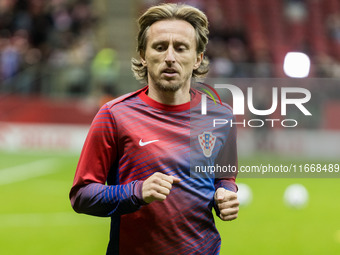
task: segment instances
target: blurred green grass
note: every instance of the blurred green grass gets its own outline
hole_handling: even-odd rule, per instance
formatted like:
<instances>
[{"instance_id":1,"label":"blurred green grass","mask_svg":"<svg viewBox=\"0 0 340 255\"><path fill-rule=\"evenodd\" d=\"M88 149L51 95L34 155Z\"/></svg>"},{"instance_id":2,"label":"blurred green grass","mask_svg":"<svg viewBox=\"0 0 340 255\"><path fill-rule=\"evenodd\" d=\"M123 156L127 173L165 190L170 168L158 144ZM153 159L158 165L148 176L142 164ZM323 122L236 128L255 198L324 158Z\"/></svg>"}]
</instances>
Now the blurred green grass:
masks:
<instances>
[{"instance_id":1,"label":"blurred green grass","mask_svg":"<svg viewBox=\"0 0 340 255\"><path fill-rule=\"evenodd\" d=\"M248 184L253 192L253 202L246 207L241 207L238 220L230 222L224 222L216 218L216 223L222 238L221 254L340 254L340 222L339 218L340 208L340 179L281 179L267 178L263 179L255 178L241 179L237 182ZM109 237L109 219L76 214L71 208L68 198L68 193L72 184L74 173L78 159L78 155L73 155L42 153L10 153L0 152L0 170L44 159L56 159L51 166L55 171L45 175L21 181L0 185L1 202L0 213L0 254L52 254L105 254L107 244ZM309 190L310 200L306 208L298 210L285 207L282 199L285 188L291 183L301 183ZM250 165L255 159L248 159L239 163Z\"/></svg>"},{"instance_id":2,"label":"blurred green grass","mask_svg":"<svg viewBox=\"0 0 340 255\"><path fill-rule=\"evenodd\" d=\"M339 218L340 206L339 191L340 193L339 179L239 179L238 182L246 183L250 186L253 192L253 201L249 206L240 208L238 219L232 222L223 222L217 219L216 223L222 237L222 245L221 254L315 254L340 254L340 222ZM283 195L286 187L293 183L300 183L304 185L309 192L309 202L306 208L300 209L295 209L286 207L283 202Z\"/></svg>"},{"instance_id":3,"label":"blurred green grass","mask_svg":"<svg viewBox=\"0 0 340 255\"><path fill-rule=\"evenodd\" d=\"M78 158L78 156L71 155L40 153L41 154L27 153L6 153L2 152L0 155L0 171L5 168L45 159L57 159L57 164L50 166L57 169L53 173L34 178L8 184L0 185L1 202L0 213L0 254L6 255L27 254L101 254L105 254L107 243L109 239L109 219L76 214L71 207L68 197L68 195L73 179Z\"/></svg>"}]
</instances>

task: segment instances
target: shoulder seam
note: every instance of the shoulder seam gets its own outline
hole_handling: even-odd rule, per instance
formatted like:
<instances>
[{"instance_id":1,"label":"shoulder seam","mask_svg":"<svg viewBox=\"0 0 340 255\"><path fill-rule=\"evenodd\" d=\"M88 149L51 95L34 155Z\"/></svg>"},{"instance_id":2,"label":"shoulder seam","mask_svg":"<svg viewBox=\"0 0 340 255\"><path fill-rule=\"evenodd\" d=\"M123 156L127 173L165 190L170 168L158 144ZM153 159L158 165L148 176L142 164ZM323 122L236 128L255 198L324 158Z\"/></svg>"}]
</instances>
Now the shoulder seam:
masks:
<instances>
[{"instance_id":1,"label":"shoulder seam","mask_svg":"<svg viewBox=\"0 0 340 255\"><path fill-rule=\"evenodd\" d=\"M110 101L104 104L109 108L107 109L110 109L115 105L121 102L138 94L146 88L147 87L144 87L136 91L128 93L117 98Z\"/></svg>"}]
</instances>

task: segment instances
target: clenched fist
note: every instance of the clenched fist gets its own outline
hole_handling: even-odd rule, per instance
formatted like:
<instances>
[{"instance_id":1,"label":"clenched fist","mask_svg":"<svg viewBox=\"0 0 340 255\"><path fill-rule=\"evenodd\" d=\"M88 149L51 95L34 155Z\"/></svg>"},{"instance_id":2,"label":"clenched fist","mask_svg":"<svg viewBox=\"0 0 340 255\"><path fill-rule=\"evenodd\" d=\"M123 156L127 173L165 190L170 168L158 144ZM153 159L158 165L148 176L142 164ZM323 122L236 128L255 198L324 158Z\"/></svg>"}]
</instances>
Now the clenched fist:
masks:
<instances>
[{"instance_id":1,"label":"clenched fist","mask_svg":"<svg viewBox=\"0 0 340 255\"><path fill-rule=\"evenodd\" d=\"M237 218L238 216L239 206L239 202L237 198L237 194L234 192L227 190L223 188L218 188L215 193L215 194L214 198L220 212L219 216L222 220L227 221L233 220Z\"/></svg>"},{"instance_id":2,"label":"clenched fist","mask_svg":"<svg viewBox=\"0 0 340 255\"><path fill-rule=\"evenodd\" d=\"M150 203L156 200L159 201L164 201L169 194L170 194L170 190L172 189L172 184L180 182L180 179L176 177L168 175L158 172L156 172L143 182L142 191L143 200L147 203Z\"/></svg>"}]
</instances>

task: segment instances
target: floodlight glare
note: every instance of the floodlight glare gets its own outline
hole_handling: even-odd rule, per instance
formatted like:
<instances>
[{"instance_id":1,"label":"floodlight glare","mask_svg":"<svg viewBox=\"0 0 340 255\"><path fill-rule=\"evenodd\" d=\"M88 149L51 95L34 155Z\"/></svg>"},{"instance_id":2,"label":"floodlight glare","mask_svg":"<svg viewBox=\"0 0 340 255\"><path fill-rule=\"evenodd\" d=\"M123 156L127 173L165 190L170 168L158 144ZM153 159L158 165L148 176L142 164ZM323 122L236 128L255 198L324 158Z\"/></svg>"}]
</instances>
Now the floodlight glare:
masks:
<instances>
[{"instance_id":1,"label":"floodlight glare","mask_svg":"<svg viewBox=\"0 0 340 255\"><path fill-rule=\"evenodd\" d=\"M308 76L310 69L310 59L306 54L299 52L288 52L285 57L284 62L283 68L286 75L293 78L304 78Z\"/></svg>"}]
</instances>

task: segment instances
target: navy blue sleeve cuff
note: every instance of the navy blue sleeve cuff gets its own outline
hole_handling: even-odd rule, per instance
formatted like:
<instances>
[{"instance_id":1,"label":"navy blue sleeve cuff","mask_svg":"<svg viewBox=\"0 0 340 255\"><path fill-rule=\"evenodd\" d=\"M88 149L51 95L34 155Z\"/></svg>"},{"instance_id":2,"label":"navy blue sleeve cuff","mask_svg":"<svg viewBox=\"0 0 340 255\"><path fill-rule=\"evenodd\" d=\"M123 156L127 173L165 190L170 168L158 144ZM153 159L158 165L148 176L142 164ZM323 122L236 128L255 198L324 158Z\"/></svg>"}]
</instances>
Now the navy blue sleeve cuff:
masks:
<instances>
[{"instance_id":1,"label":"navy blue sleeve cuff","mask_svg":"<svg viewBox=\"0 0 340 255\"><path fill-rule=\"evenodd\" d=\"M134 203L135 204L140 206L141 205L145 205L147 204L143 199L142 193L143 181L136 181L132 184L134 185L133 190L132 199Z\"/></svg>"}]
</instances>

